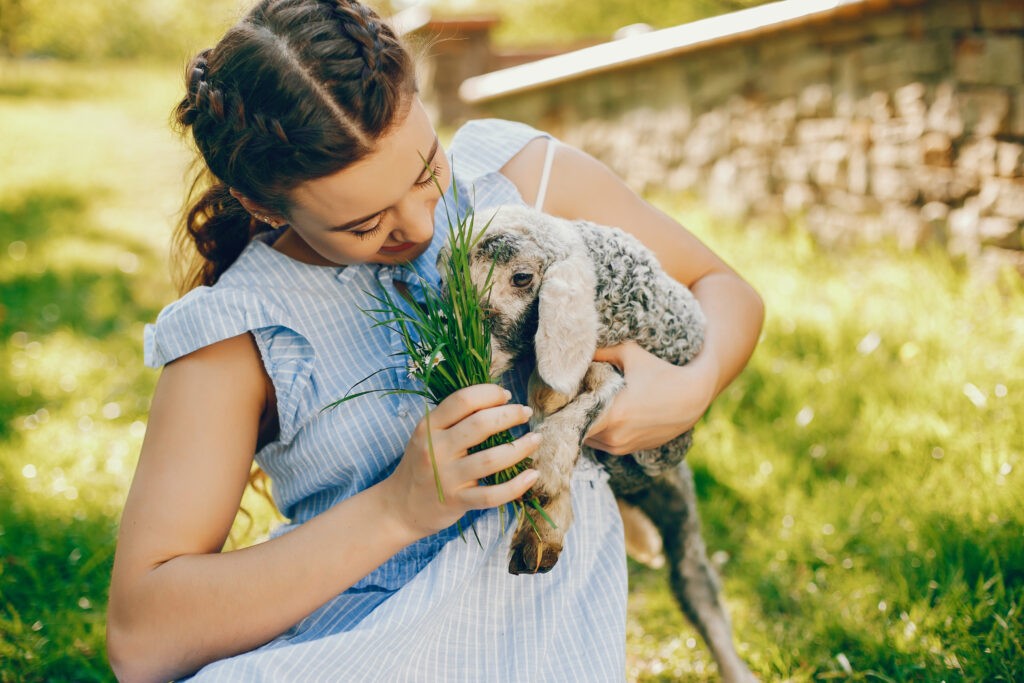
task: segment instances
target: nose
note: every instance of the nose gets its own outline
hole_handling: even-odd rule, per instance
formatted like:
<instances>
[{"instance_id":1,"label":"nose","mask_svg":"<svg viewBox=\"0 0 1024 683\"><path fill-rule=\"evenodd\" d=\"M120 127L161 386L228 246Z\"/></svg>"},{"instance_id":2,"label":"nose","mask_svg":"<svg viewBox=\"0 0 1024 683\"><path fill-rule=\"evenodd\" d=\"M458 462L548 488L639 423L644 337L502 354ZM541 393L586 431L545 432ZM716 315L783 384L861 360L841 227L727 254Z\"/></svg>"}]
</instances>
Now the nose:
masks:
<instances>
[{"instance_id":1,"label":"nose","mask_svg":"<svg viewBox=\"0 0 1024 683\"><path fill-rule=\"evenodd\" d=\"M396 217L396 224L390 235L391 240L397 243L411 242L420 243L431 240L434 232L434 203L427 204L417 203L406 207L402 207Z\"/></svg>"}]
</instances>

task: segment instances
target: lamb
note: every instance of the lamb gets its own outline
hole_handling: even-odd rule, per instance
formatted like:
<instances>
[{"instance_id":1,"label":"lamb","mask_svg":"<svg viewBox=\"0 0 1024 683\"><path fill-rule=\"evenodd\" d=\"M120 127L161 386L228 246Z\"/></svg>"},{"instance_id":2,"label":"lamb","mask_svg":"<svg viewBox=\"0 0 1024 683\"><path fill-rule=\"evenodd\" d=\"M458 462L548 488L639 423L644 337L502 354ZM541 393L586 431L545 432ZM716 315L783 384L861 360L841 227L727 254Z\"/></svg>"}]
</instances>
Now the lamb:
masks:
<instances>
[{"instance_id":1,"label":"lamb","mask_svg":"<svg viewBox=\"0 0 1024 683\"><path fill-rule=\"evenodd\" d=\"M484 302L490 324L493 374L497 378L518 359L533 354L535 362L527 399L534 411L530 426L544 437L533 462L541 477L531 490L554 525L535 514L533 524L523 518L511 539L509 571L514 574L547 572L554 567L573 519L569 483L581 450L601 464L610 474L610 485L624 511L628 547L637 543L630 536L637 509L642 512L640 528L656 526L669 562L673 592L682 609L710 647L725 681L754 680L734 649L728 617L719 599L718 581L701 538L692 473L683 459L692 442L692 430L656 449L616 457L581 445L589 428L625 384L620 372L610 364L592 361L596 349L632 340L664 360L681 366L695 356L703 343L704 316L691 291L663 272L653 253L624 231L583 221L567 221L526 207L507 205L477 216L475 224L488 226L469 254L472 278L479 289L491 278ZM659 550L640 539L650 556Z\"/></svg>"}]
</instances>

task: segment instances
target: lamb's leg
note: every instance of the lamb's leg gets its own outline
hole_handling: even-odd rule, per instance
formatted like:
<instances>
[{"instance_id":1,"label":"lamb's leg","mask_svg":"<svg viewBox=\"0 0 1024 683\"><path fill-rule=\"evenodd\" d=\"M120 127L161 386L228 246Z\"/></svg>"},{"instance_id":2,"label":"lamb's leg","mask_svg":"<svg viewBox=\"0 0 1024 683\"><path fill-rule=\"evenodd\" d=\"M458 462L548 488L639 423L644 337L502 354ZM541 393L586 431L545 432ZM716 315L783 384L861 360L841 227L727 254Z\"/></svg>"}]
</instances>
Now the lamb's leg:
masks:
<instances>
[{"instance_id":1,"label":"lamb's leg","mask_svg":"<svg viewBox=\"0 0 1024 683\"><path fill-rule=\"evenodd\" d=\"M533 457L533 466L541 475L529 494L536 497L546 515L527 507L525 514L530 518L521 520L511 542L509 570L512 574L548 572L555 564L562 549L565 535L573 520L570 490L572 474L580 453L582 442L591 424L610 403L613 397L624 385L621 375L608 363L592 363L582 382L580 394L571 399L552 390L534 377L531 381L529 403L535 410L530 426L542 436L542 443Z\"/></svg>"},{"instance_id":2,"label":"lamb's leg","mask_svg":"<svg viewBox=\"0 0 1024 683\"><path fill-rule=\"evenodd\" d=\"M731 682L744 682L756 680L735 650L728 616L719 598L719 586L716 574L708 559L701 533L692 473L686 462L655 477L645 490L631 492L622 496L628 502L641 508L660 530L669 564L673 592L684 613L697 629L711 650L724 681Z\"/></svg>"}]
</instances>

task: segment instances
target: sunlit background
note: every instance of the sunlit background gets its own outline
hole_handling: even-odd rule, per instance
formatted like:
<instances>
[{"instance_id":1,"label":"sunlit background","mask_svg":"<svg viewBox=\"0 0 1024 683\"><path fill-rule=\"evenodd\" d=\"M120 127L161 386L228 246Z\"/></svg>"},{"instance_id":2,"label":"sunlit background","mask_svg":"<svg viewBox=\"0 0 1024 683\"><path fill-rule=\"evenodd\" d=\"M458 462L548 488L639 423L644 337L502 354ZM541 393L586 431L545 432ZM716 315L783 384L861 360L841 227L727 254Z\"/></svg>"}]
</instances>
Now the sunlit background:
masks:
<instances>
[{"instance_id":1,"label":"sunlit background","mask_svg":"<svg viewBox=\"0 0 1024 683\"><path fill-rule=\"evenodd\" d=\"M768 316L761 345L744 374L722 395L700 426L691 460L697 479L707 543L721 574L741 653L761 680L1024 680L1024 490L1020 480L1024 447L1024 285L1018 272L948 248L949 234L907 241L883 225L871 240L831 240L813 224L813 206L761 221L753 210L727 218L701 185L649 174L636 183L649 199L692 229L754 284L767 302ZM104 651L104 611L118 519L145 430L148 404L158 374L142 366L142 329L176 294L169 278L169 238L181 204L191 155L169 128L170 110L182 95L181 71L189 55L209 45L239 12L237 2L0 0L0 213L0 681L112 681ZM721 1L526 0L515 2L455 1L430 5L431 19L487 17L496 52L542 57L605 43L624 25L663 29L761 3ZM630 681L715 680L713 659L672 601L665 573L631 564L627 675ZM258 539L274 516L252 495L232 537L235 547ZM1024 27L1013 2L977 2L977 14L1007 7L999 45L1020 46ZM647 145L634 137L635 154L603 157L616 170L635 181L637 156L650 157L662 138ZM1009 107L1006 127L990 134L998 144L1021 145L1012 118L1024 104L1024 85L1010 81L1021 101ZM588 121L540 117L532 125L558 125L560 137L586 141ZM1004 177L1010 196L1024 174L1012 165ZM449 138L459 121L440 120L441 137ZM377 6L390 15L408 5Z\"/></svg>"}]
</instances>

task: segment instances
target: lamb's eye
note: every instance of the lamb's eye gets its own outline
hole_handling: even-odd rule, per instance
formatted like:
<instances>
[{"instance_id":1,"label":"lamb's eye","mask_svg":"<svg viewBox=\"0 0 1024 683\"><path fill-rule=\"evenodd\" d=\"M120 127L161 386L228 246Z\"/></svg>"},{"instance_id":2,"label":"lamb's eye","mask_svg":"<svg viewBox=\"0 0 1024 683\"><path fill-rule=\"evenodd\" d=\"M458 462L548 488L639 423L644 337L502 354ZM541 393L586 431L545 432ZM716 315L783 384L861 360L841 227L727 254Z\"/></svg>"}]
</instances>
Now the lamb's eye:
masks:
<instances>
[{"instance_id":1,"label":"lamb's eye","mask_svg":"<svg viewBox=\"0 0 1024 683\"><path fill-rule=\"evenodd\" d=\"M511 282L514 287L521 288L529 286L533 279L533 275L530 273L515 273L512 277Z\"/></svg>"}]
</instances>

